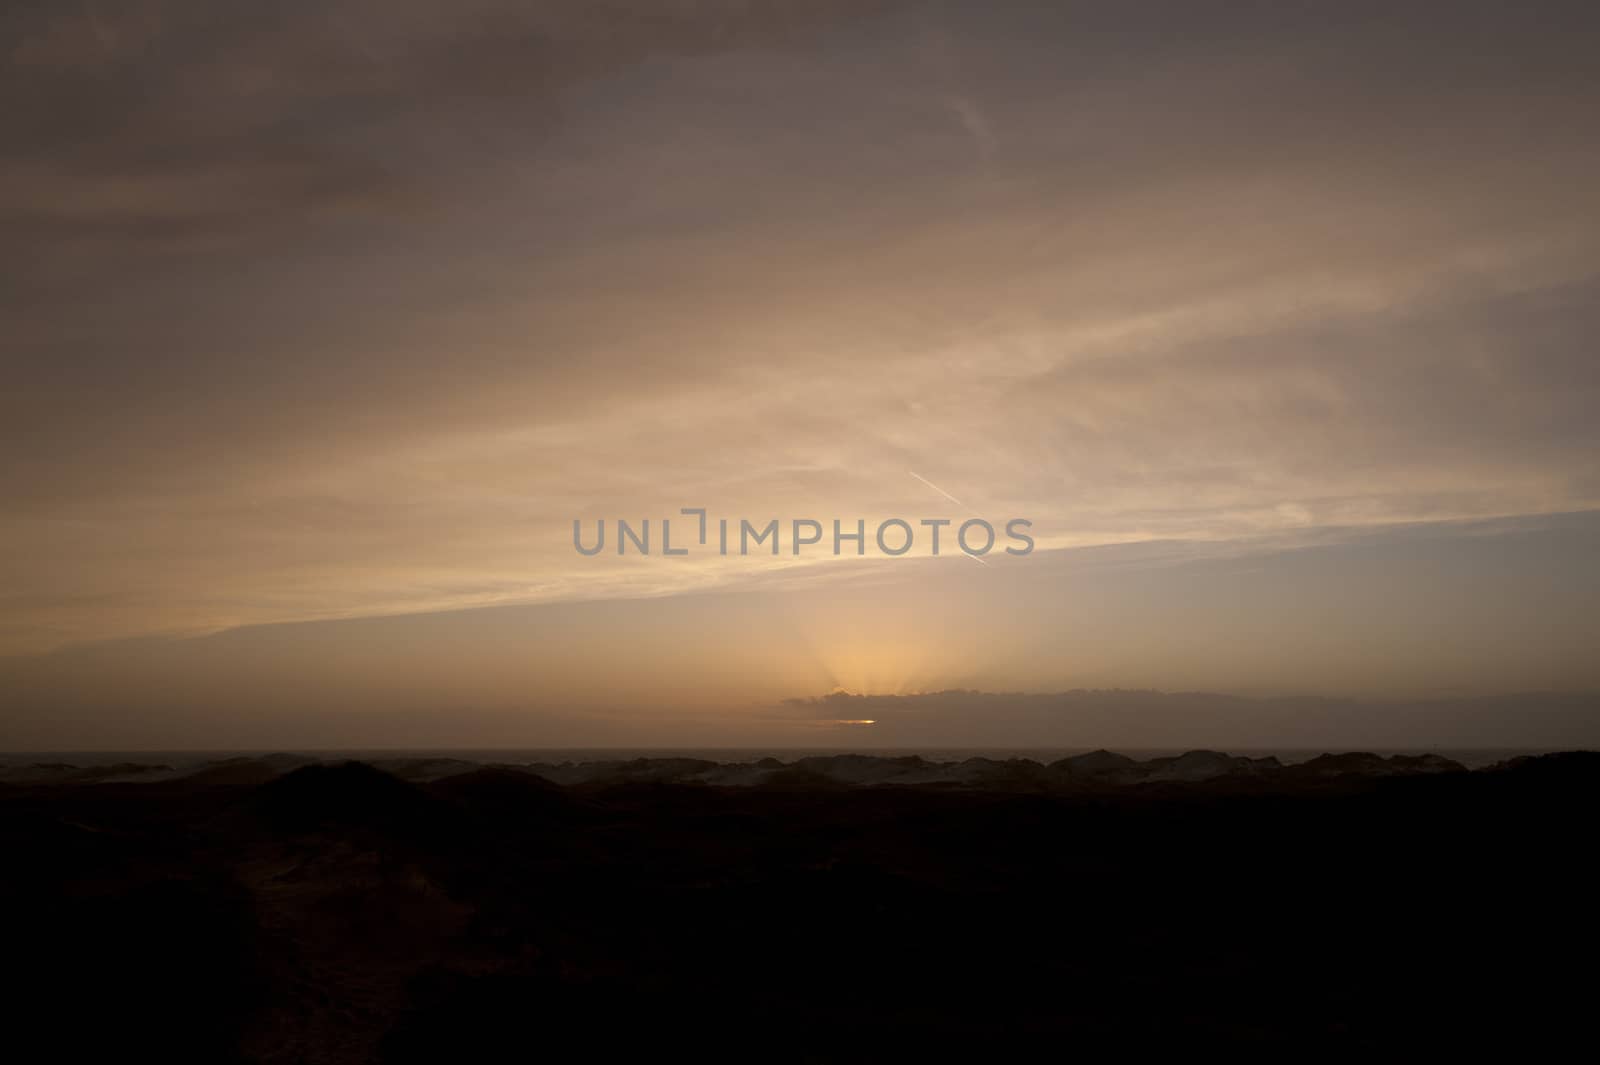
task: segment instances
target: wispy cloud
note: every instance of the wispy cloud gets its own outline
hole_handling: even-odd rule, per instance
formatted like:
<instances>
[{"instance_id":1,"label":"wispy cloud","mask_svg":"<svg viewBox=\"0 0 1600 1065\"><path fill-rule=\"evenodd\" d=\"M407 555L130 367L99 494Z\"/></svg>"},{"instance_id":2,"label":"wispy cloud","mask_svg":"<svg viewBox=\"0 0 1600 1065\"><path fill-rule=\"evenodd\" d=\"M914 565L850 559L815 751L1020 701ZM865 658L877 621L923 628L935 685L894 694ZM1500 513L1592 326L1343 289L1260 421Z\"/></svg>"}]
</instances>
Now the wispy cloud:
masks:
<instances>
[{"instance_id":1,"label":"wispy cloud","mask_svg":"<svg viewBox=\"0 0 1600 1065\"><path fill-rule=\"evenodd\" d=\"M237 4L25 5L3 21L7 139L0 186L8 355L0 632L12 650L111 636L498 603L695 592L745 581L867 578L871 564L701 559L676 570L603 559L581 569L568 545L572 518L656 517L696 503L749 518L930 516L946 504L994 519L1030 517L1041 551L1136 541L1248 544L1329 530L1570 512L1600 506L1595 336L1600 240L1592 199L1600 156L1587 132L1596 94L1583 10L1482 13L1443 24L1425 4L1257 20L1180 5L1095 18L1035 5L404 3L346 2L273 9Z\"/></svg>"}]
</instances>

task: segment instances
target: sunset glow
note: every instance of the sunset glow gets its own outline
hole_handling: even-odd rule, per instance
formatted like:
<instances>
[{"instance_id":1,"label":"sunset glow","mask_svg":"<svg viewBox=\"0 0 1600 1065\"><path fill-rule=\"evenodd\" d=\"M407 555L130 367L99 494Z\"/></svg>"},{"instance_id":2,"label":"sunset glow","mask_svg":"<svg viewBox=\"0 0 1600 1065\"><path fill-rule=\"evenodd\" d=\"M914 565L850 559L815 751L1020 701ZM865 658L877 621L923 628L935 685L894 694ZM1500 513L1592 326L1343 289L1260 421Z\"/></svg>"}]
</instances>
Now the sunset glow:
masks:
<instances>
[{"instance_id":1,"label":"sunset glow","mask_svg":"<svg viewBox=\"0 0 1600 1065\"><path fill-rule=\"evenodd\" d=\"M775 727L771 707L843 688L886 695L1126 688L1389 699L1594 690L1600 385L1594 356L1600 241L1592 50L1559 19L1404 10L1250 13L1254 7L772 3L443 5L296 5L267 17L235 4L149 3L21 13L7 22L9 100L28 100L4 154L7 307L0 627L10 743L50 747L76 737L221 745L288 732L310 744L367 733L454 742L746 738ZM718 521L746 521L778 539L721 551ZM978 518L996 535L987 553L959 551L959 528ZM833 553L834 521L865 536ZM651 549L617 551L622 522Z\"/></svg>"}]
</instances>

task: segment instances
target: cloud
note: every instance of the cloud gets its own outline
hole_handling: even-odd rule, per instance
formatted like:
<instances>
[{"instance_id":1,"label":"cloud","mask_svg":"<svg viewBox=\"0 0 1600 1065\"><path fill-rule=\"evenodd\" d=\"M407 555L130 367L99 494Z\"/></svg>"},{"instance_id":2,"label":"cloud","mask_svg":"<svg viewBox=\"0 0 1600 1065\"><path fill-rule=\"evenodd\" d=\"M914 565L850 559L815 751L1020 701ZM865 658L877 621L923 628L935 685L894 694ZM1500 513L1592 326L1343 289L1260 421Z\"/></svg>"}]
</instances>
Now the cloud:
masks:
<instances>
[{"instance_id":1,"label":"cloud","mask_svg":"<svg viewBox=\"0 0 1600 1065\"><path fill-rule=\"evenodd\" d=\"M1585 122L1596 98L1582 7L1460 12L1446 24L1426 5L1341 5L1338 11L1004 4L473 3L14 5L5 16L0 236L8 245L6 437L0 627L12 649L115 636L532 599L695 591L731 580L725 568L572 567L571 518L654 515L701 503L734 515L876 517L928 508L914 469L978 510L1032 517L1042 550L1143 539L1241 540L1283 532L1568 511L1596 507L1593 334L1600 247L1591 198L1600 164Z\"/></svg>"},{"instance_id":2,"label":"cloud","mask_svg":"<svg viewBox=\"0 0 1600 1065\"><path fill-rule=\"evenodd\" d=\"M972 139L979 160L986 162L993 157L998 143L988 118L974 100L963 96L950 96L945 98L944 103L959 124Z\"/></svg>"},{"instance_id":3,"label":"cloud","mask_svg":"<svg viewBox=\"0 0 1600 1065\"><path fill-rule=\"evenodd\" d=\"M109 7L22 3L0 23L0 50L10 55L0 93L6 101L3 234L31 255L36 280L71 282L155 252L211 253L222 243L273 244L285 225L302 234L352 213L372 227L399 224L451 191L445 173L528 148L557 119L562 94L598 76L651 58L775 44L838 20L859 17L884 4L700 1L678 3L472 0L446 6L414 0L258 5L186 0L143 0Z\"/></svg>"},{"instance_id":4,"label":"cloud","mask_svg":"<svg viewBox=\"0 0 1600 1065\"><path fill-rule=\"evenodd\" d=\"M874 721L869 740L857 729L837 741L889 748L955 746L1153 749L1168 748L1341 750L1437 747L1444 736L1455 750L1509 747L1578 748L1600 744L1600 696L1589 694L1536 694L1400 701L1294 698L1244 698L1222 694L1123 690L1022 694L955 690L909 695L856 695L844 693L785 702L782 715L835 724L866 719Z\"/></svg>"}]
</instances>

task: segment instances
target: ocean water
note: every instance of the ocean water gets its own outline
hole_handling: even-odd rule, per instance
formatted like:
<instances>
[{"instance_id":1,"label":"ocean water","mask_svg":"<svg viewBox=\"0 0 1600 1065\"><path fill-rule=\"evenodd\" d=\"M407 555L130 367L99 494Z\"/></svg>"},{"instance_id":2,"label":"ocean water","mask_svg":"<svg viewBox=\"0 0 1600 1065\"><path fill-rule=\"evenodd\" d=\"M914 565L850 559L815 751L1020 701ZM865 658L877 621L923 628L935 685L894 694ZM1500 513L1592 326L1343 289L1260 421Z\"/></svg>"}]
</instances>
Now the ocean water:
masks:
<instances>
[{"instance_id":1,"label":"ocean water","mask_svg":"<svg viewBox=\"0 0 1600 1065\"><path fill-rule=\"evenodd\" d=\"M919 756L930 762L957 762L973 757L997 759L1022 758L1045 763L1091 750L1083 747L952 748L777 747L747 748L615 748L366 748L330 750L297 748L242 750L137 751L60 751L0 752L0 766L60 763L80 767L127 763L185 768L229 758L292 754L328 760L356 760L442 758L484 763L515 764L559 764L654 758L693 758L725 763L751 762L770 757L789 763L804 757L855 754L877 757ZM1525 755L1549 753L1551 749L1414 747L1361 749L1385 756L1400 754L1438 754L1470 768L1480 768ZM1226 753L1254 757L1274 756L1286 764L1308 760L1329 751L1324 749L1236 748ZM1180 755L1191 748L1113 748L1116 752L1139 760Z\"/></svg>"}]
</instances>

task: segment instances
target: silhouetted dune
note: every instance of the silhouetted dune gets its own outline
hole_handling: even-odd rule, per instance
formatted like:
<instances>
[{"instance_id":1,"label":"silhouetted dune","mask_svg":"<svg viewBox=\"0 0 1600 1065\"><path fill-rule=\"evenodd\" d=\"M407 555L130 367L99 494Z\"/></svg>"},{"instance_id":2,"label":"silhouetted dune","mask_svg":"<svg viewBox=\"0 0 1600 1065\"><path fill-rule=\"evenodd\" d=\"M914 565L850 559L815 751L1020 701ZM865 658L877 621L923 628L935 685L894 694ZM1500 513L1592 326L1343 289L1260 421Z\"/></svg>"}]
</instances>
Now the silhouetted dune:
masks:
<instances>
[{"instance_id":1,"label":"silhouetted dune","mask_svg":"<svg viewBox=\"0 0 1600 1065\"><path fill-rule=\"evenodd\" d=\"M266 783L287 773L306 766L318 764L316 759L295 755L278 754L269 756L232 758L208 763L195 770L175 774L171 779L161 782L165 788L177 790L201 790L211 788L234 788Z\"/></svg>"},{"instance_id":2,"label":"silhouetted dune","mask_svg":"<svg viewBox=\"0 0 1600 1065\"><path fill-rule=\"evenodd\" d=\"M1133 770L1137 765L1134 759L1101 749L1089 753L1066 758L1052 764L1052 768L1063 771L1072 776L1083 777L1091 777Z\"/></svg>"},{"instance_id":3,"label":"silhouetted dune","mask_svg":"<svg viewBox=\"0 0 1600 1065\"><path fill-rule=\"evenodd\" d=\"M1600 770L1600 751L1572 751L1535 756L1520 756L1491 767L1491 771L1497 771L1579 781L1587 780Z\"/></svg>"},{"instance_id":4,"label":"silhouetted dune","mask_svg":"<svg viewBox=\"0 0 1600 1065\"><path fill-rule=\"evenodd\" d=\"M13 920L6 961L29 978L10 1004L9 1037L69 1033L74 1056L122 1057L143 1046L165 1061L417 1062L570 1053L605 1059L693 1051L784 1061L877 1061L964 1054L1008 1060L1045 1045L1147 1054L1208 1048L1378 1055L1503 1047L1538 1056L1587 1027L1588 983L1567 975L1600 944L1589 888L1600 754L1524 757L1472 772L1439 758L1345 754L1294 765L1201 751L1140 761L1101 751L1045 765L1024 759L841 756L724 764L697 759L625 760L566 767L577 782L561 786L527 766L486 766L414 783L362 762L226 761L192 775L209 783L34 783L0 790L0 903Z\"/></svg>"},{"instance_id":5,"label":"silhouetted dune","mask_svg":"<svg viewBox=\"0 0 1600 1065\"><path fill-rule=\"evenodd\" d=\"M64 763L37 763L0 767L0 782L30 785L67 785L159 779L174 770L169 765L126 762L80 766Z\"/></svg>"},{"instance_id":6,"label":"silhouetted dune","mask_svg":"<svg viewBox=\"0 0 1600 1065\"><path fill-rule=\"evenodd\" d=\"M519 769L497 766L490 766L475 769L466 773L452 775L432 783L431 789L434 793L468 801L520 801L541 796L557 796L566 794L565 789L541 776Z\"/></svg>"},{"instance_id":7,"label":"silhouetted dune","mask_svg":"<svg viewBox=\"0 0 1600 1065\"><path fill-rule=\"evenodd\" d=\"M565 788L527 771L501 767L486 767L440 779L427 785L430 793L482 813L522 818L581 819L593 806Z\"/></svg>"},{"instance_id":8,"label":"silhouetted dune","mask_svg":"<svg viewBox=\"0 0 1600 1065\"><path fill-rule=\"evenodd\" d=\"M984 789L1059 790L1202 782L1225 777L1255 779L1268 787L1290 787L1309 781L1466 771L1464 765L1435 754L1385 756L1366 752L1327 754L1286 765L1275 757L1248 757L1207 750L1139 760L1103 749L1044 763L1024 758L969 757L960 761L936 761L917 755L838 754L803 756L789 763L771 756L745 763L676 756L499 766L502 770L565 787L607 788L628 784L698 784L727 787L754 786L789 788L800 786L895 787L940 786ZM183 768L127 762L87 766L58 763L16 765L0 769L0 784L55 785L159 783L176 790L261 784L313 766L323 787L338 791L340 787L321 774L335 764L302 755L279 755L231 758ZM416 784L431 784L484 771L482 763L458 758L375 758L344 770L346 790L358 788L352 774L380 772L393 779ZM336 806L353 799L329 794ZM303 781L288 788L312 787Z\"/></svg>"},{"instance_id":9,"label":"silhouetted dune","mask_svg":"<svg viewBox=\"0 0 1600 1065\"><path fill-rule=\"evenodd\" d=\"M451 776L472 772L481 768L481 763L457 758L422 757L418 758L381 758L369 760L374 767L404 780L416 783L426 783L445 779Z\"/></svg>"},{"instance_id":10,"label":"silhouetted dune","mask_svg":"<svg viewBox=\"0 0 1600 1065\"><path fill-rule=\"evenodd\" d=\"M1334 777L1350 774L1376 776L1463 771L1465 767L1454 761L1435 755L1410 756L1398 755L1387 757L1365 752L1337 754L1325 754L1291 767L1292 775Z\"/></svg>"},{"instance_id":11,"label":"silhouetted dune","mask_svg":"<svg viewBox=\"0 0 1600 1065\"><path fill-rule=\"evenodd\" d=\"M268 781L254 794L247 808L279 829L305 831L343 827L401 830L435 822L440 812L424 791L364 762L348 761L337 764L316 764L304 766Z\"/></svg>"},{"instance_id":12,"label":"silhouetted dune","mask_svg":"<svg viewBox=\"0 0 1600 1065\"><path fill-rule=\"evenodd\" d=\"M760 787L773 790L815 790L819 791L836 790L846 790L850 785L815 768L795 766L770 769L759 782Z\"/></svg>"}]
</instances>

